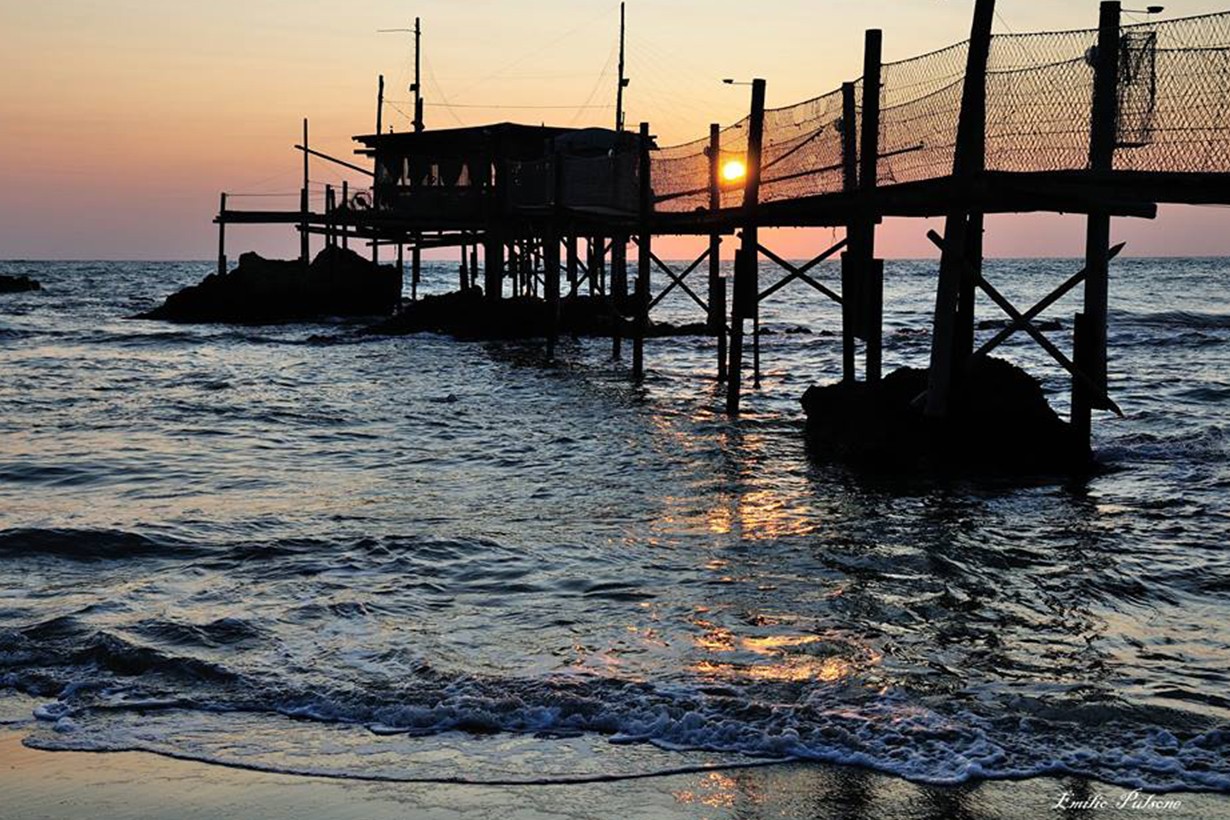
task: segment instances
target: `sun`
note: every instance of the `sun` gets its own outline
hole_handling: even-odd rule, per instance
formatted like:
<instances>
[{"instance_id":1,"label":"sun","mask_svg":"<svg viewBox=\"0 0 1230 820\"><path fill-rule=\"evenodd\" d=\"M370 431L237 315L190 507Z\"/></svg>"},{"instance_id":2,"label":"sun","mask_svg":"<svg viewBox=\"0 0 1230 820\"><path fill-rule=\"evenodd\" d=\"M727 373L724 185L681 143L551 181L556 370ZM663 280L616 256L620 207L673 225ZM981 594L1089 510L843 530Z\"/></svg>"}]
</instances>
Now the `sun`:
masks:
<instances>
[{"instance_id":1,"label":"sun","mask_svg":"<svg viewBox=\"0 0 1230 820\"><path fill-rule=\"evenodd\" d=\"M725 162L722 167L721 172L723 180L729 182L733 182L743 178L746 173L746 168L744 162L739 159L732 159Z\"/></svg>"}]
</instances>

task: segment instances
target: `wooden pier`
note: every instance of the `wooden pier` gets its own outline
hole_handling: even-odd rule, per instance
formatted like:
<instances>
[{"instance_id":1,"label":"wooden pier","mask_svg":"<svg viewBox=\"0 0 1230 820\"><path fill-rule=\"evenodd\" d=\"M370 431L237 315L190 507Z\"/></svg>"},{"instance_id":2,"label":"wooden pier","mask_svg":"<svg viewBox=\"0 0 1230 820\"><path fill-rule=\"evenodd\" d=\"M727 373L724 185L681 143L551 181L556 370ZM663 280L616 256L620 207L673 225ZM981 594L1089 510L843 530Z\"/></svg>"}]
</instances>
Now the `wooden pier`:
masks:
<instances>
[{"instance_id":1,"label":"wooden pier","mask_svg":"<svg viewBox=\"0 0 1230 820\"><path fill-rule=\"evenodd\" d=\"M632 377L643 377L650 313L675 289L695 303L715 340L715 373L727 382L727 411L737 415L749 375L754 389L760 382L759 317L761 303L791 284L805 284L841 312L843 380L872 382L882 379L884 261L876 256L876 228L885 217L943 217L945 232L928 234L940 250L928 387L921 399L929 417L944 418L953 390L976 357L987 355L1014 333L1027 333L1072 380L1072 424L1087 441L1094 411L1119 411L1108 392L1107 317L1110 263L1122 247L1109 244L1112 217L1153 218L1159 203L1230 204L1230 13L1124 26L1119 2L1103 2L1097 29L1049 34L993 35L994 0L976 0L969 41L916 59L884 64L882 32L866 32L862 75L830 93L784 108L766 109L766 81L753 80L748 117L681 146L659 147L647 122L633 132L623 128L623 48L615 129L575 129L500 123L470 128L424 129L419 97L413 132L381 133L356 137L367 166L315 152L303 123L304 188L298 211L231 210L223 193L219 215L219 270L225 270L225 226L240 224L297 225L306 258L309 235L322 235L327 244L367 243L375 260L383 247L411 250L411 295L416 298L422 250L453 247L458 253L459 287L481 286L489 302L522 295L543 299L558 318L561 301L584 294L606 298L618 318L611 351L619 358L630 334ZM1026 310L1011 304L982 273L985 215L1024 212L1084 214L1088 223L1085 265ZM844 228L845 237L801 265L787 261L760 241L762 227ZM370 190L328 190L323 211L308 208L309 156L372 177ZM1035 320L1058 299L1079 287L1084 295L1068 354L1039 329ZM705 252L681 268L671 266L654 253L654 238L666 235L708 236ZM976 347L975 297L981 291L1010 318L1010 326ZM720 244L732 235L739 240L732 283L719 266ZM815 275L819 264L840 254L840 283L826 284ZM767 262L783 273L775 282L760 282ZM545 339L547 355L554 355L556 324Z\"/></svg>"}]
</instances>

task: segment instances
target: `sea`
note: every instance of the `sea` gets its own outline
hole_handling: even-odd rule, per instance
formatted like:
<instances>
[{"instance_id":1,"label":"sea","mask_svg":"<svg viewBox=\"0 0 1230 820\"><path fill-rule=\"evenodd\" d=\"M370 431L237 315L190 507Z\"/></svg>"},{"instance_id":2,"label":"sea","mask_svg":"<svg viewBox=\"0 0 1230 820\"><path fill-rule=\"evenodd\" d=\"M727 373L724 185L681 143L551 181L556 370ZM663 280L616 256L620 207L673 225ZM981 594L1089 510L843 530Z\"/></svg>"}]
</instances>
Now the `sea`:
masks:
<instances>
[{"instance_id":1,"label":"sea","mask_svg":"<svg viewBox=\"0 0 1230 820\"><path fill-rule=\"evenodd\" d=\"M361 779L487 783L585 782L801 760L861 767L929 785L1065 774L1147 791L1230 791L1230 259L1121 259L1112 264L1110 392L1126 415L1095 417L1096 471L1086 477L939 477L865 474L818 460L807 451L800 398L808 387L840 378L840 307L797 280L763 305L762 386L748 386L741 417L727 418L710 338L649 339L644 382L632 381L628 346L616 360L610 339L563 339L551 363L540 341L458 341L440 335L370 336L359 319L267 326L180 325L129 318L212 271L213 262L2 262L0 274L35 276L44 290L0 297L0 718L36 749L146 752L253 769ZM937 263L897 260L886 272L885 367L926 366ZM1079 269L1077 260L988 261L986 277L1023 309ZM1057 411L1067 412L1067 375L1020 333L999 352L1038 376ZM676 287L654 317L698 321L701 309ZM1075 294L1056 305L1048 335L1069 350ZM421 292L444 292L457 280L454 263L427 263ZM994 305L979 303L980 341L1003 325ZM814 276L835 287L838 267L821 264ZM765 264L762 284L782 274Z\"/></svg>"}]
</instances>

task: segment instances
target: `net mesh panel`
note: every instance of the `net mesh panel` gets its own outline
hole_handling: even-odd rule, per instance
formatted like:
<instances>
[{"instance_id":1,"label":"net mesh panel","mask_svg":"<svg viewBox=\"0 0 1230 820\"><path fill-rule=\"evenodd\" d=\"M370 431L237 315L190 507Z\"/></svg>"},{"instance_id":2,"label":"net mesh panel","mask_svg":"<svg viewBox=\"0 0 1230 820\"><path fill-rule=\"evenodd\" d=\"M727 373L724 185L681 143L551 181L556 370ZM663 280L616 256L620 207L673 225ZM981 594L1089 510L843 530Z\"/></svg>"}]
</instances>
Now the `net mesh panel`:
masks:
<instances>
[{"instance_id":1,"label":"net mesh panel","mask_svg":"<svg viewBox=\"0 0 1230 820\"><path fill-rule=\"evenodd\" d=\"M1154 24L1124 27L1124 43L1138 42L1145 33L1153 36L1154 90L1149 139L1132 142L1133 135L1124 128L1127 123L1139 117L1140 98L1147 98L1146 88L1127 92L1121 78L1120 100L1129 99L1129 107L1120 117L1121 147L1115 153L1115 168L1119 170L1185 172L1230 172L1230 12ZM1142 87L1151 78L1137 77L1136 83ZM1125 57L1121 52L1120 67L1122 72Z\"/></svg>"},{"instance_id":2,"label":"net mesh panel","mask_svg":"<svg viewBox=\"0 0 1230 820\"><path fill-rule=\"evenodd\" d=\"M1119 62L1116 169L1164 172L1230 172L1230 12L1167 21L1123 26ZM991 41L987 80L986 169L995 171L1036 172L1087 169L1098 31L1088 29L1063 32L995 35ZM882 66L879 186L942 178L952 173L968 49L966 42L922 56ZM761 199L766 202L835 192L842 190L842 95L840 90L794 105L765 112ZM708 138L653 152L651 169L658 211L688 211L708 208ZM743 158L747 142L747 119L721 131L721 158ZM737 207L742 197L741 184L723 190L722 207Z\"/></svg>"},{"instance_id":3,"label":"net mesh panel","mask_svg":"<svg viewBox=\"0 0 1230 820\"><path fill-rule=\"evenodd\" d=\"M920 57L884 65L882 71L879 185L910 182L951 174L964 73L968 52L968 43L961 43Z\"/></svg>"},{"instance_id":4,"label":"net mesh panel","mask_svg":"<svg viewBox=\"0 0 1230 820\"><path fill-rule=\"evenodd\" d=\"M1096 29L1056 33L995 36L992 40L988 64L987 98L986 169L995 171L1030 172L1085 168L1088 164L1094 77L1092 55L1097 39Z\"/></svg>"},{"instance_id":5,"label":"net mesh panel","mask_svg":"<svg viewBox=\"0 0 1230 820\"><path fill-rule=\"evenodd\" d=\"M840 191L843 187L843 173L842 92L838 90L795 105L766 111L762 151L760 200L767 202Z\"/></svg>"}]
</instances>

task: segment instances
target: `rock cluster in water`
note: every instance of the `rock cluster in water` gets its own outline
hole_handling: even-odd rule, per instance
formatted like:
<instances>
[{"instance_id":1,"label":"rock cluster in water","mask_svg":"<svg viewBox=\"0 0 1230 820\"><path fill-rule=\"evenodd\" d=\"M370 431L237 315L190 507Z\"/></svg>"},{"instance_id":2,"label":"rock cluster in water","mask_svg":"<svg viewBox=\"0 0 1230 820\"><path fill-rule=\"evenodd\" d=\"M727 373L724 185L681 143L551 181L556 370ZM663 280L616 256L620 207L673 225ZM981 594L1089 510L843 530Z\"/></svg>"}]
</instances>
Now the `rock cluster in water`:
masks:
<instances>
[{"instance_id":1,"label":"rock cluster in water","mask_svg":"<svg viewBox=\"0 0 1230 820\"><path fill-rule=\"evenodd\" d=\"M817 455L857 466L896 471L971 470L1011 474L1066 473L1087 468L1092 460L1089 447L1049 405L1038 381L1021 369L999 358L978 357L956 385L946 420L925 419L921 398L927 389L928 371L908 368L895 371L878 384L846 383L810 388L801 399L806 412L809 443Z\"/></svg>"},{"instance_id":2,"label":"rock cluster in water","mask_svg":"<svg viewBox=\"0 0 1230 820\"><path fill-rule=\"evenodd\" d=\"M216 322L256 324L303 320L328 316L366 316L390 313L399 302L402 280L395 267L378 265L347 249L326 246L306 267L300 260L270 260L251 252L242 254L237 267L229 272L212 274L194 286L190 286L168 297L162 305L135 318L192 323Z\"/></svg>"},{"instance_id":3,"label":"rock cluster in water","mask_svg":"<svg viewBox=\"0 0 1230 820\"><path fill-rule=\"evenodd\" d=\"M550 308L542 298L525 296L491 301L485 298L480 287L426 297L405 304L398 314L368 329L369 333L384 335L403 335L424 332L441 333L464 339L512 339L545 337L550 331ZM631 302L625 302L617 306L606 296L576 296L561 299L557 332L562 335L589 336L611 336L617 331L627 339L633 335L634 327L629 318L632 312ZM647 328L646 335L652 337L708 334L706 324L700 323L678 325L654 322Z\"/></svg>"},{"instance_id":4,"label":"rock cluster in water","mask_svg":"<svg viewBox=\"0 0 1230 820\"><path fill-rule=\"evenodd\" d=\"M16 276L0 275L0 293L12 293L32 291L37 291L42 289L41 285L37 280L25 275Z\"/></svg>"}]
</instances>

